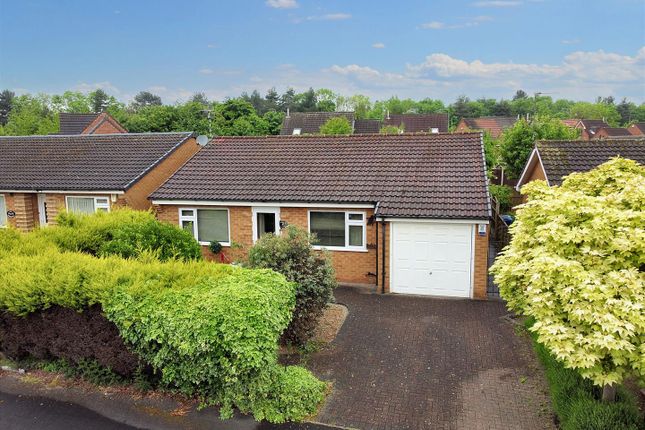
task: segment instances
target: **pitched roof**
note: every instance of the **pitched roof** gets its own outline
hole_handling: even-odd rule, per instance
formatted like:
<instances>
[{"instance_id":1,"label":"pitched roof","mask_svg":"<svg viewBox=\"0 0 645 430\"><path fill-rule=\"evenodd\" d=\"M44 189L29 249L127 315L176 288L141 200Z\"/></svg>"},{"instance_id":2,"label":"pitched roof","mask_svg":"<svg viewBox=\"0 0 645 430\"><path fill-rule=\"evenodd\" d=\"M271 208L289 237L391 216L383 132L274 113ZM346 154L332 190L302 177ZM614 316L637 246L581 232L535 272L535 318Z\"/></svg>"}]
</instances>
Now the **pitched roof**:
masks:
<instances>
[{"instance_id":1,"label":"pitched roof","mask_svg":"<svg viewBox=\"0 0 645 430\"><path fill-rule=\"evenodd\" d=\"M103 123L108 122L117 130L122 133L126 133L127 131L122 125L106 112L86 114L66 113L62 112L59 115L59 134L63 135L84 134L93 134Z\"/></svg>"},{"instance_id":2,"label":"pitched roof","mask_svg":"<svg viewBox=\"0 0 645 430\"><path fill-rule=\"evenodd\" d=\"M376 214L380 216L399 217L489 219L489 207L481 133L457 133L453 134L416 134L386 135L227 137L215 138L180 169L150 197L155 200L227 201L234 202L279 202L316 203L368 203L377 205Z\"/></svg>"},{"instance_id":3,"label":"pitched roof","mask_svg":"<svg viewBox=\"0 0 645 430\"><path fill-rule=\"evenodd\" d=\"M405 133L430 132L432 128L437 128L439 132L448 132L448 114L440 114L391 114L384 119L383 124L387 126L392 126L399 127L403 125Z\"/></svg>"},{"instance_id":4,"label":"pitched roof","mask_svg":"<svg viewBox=\"0 0 645 430\"><path fill-rule=\"evenodd\" d=\"M300 129L302 134L314 134L319 133L321 126L326 123L329 119L340 116L346 117L350 124L351 125L354 121L354 112L293 112L284 118L280 134L283 135L292 135L294 129Z\"/></svg>"},{"instance_id":5,"label":"pitched roof","mask_svg":"<svg viewBox=\"0 0 645 430\"><path fill-rule=\"evenodd\" d=\"M608 125L604 120L590 119L579 119L578 124L582 126L583 129L594 129L603 127L609 127L609 123Z\"/></svg>"},{"instance_id":6,"label":"pitched roof","mask_svg":"<svg viewBox=\"0 0 645 430\"><path fill-rule=\"evenodd\" d=\"M565 125L569 127L574 128L576 127L580 120L578 119L562 119L561 122Z\"/></svg>"},{"instance_id":7,"label":"pitched roof","mask_svg":"<svg viewBox=\"0 0 645 430\"><path fill-rule=\"evenodd\" d=\"M624 128L603 127L596 129L595 134L597 136L601 134L604 136L611 137L629 136L633 136L628 129Z\"/></svg>"},{"instance_id":8,"label":"pitched roof","mask_svg":"<svg viewBox=\"0 0 645 430\"><path fill-rule=\"evenodd\" d=\"M123 191L127 189L193 134L185 133L133 133L117 134L26 136L0 136L0 190L41 190L60 191L73 190L96 191Z\"/></svg>"},{"instance_id":9,"label":"pitched roof","mask_svg":"<svg viewBox=\"0 0 645 430\"><path fill-rule=\"evenodd\" d=\"M493 116L489 117L469 118L462 118L468 128L472 130L483 130L488 131L493 138L499 137L504 130L513 126L517 120L517 117L498 117Z\"/></svg>"},{"instance_id":10,"label":"pitched roof","mask_svg":"<svg viewBox=\"0 0 645 430\"><path fill-rule=\"evenodd\" d=\"M571 173L588 171L616 156L631 159L645 165L645 138L641 139L619 139L613 140L609 139L586 141L537 141L536 147L550 185L561 185L563 177Z\"/></svg>"},{"instance_id":11,"label":"pitched roof","mask_svg":"<svg viewBox=\"0 0 645 430\"><path fill-rule=\"evenodd\" d=\"M61 112L59 115L59 133L64 135L81 134L91 123L97 119L98 115L94 113L88 114L65 113Z\"/></svg>"},{"instance_id":12,"label":"pitched roof","mask_svg":"<svg viewBox=\"0 0 645 430\"><path fill-rule=\"evenodd\" d=\"M354 134L375 134L379 133L382 125L382 121L375 119L356 119L354 125Z\"/></svg>"},{"instance_id":13,"label":"pitched roof","mask_svg":"<svg viewBox=\"0 0 645 430\"><path fill-rule=\"evenodd\" d=\"M639 122L641 123L636 123L629 126L628 129L632 135L645 135L645 122Z\"/></svg>"}]
</instances>

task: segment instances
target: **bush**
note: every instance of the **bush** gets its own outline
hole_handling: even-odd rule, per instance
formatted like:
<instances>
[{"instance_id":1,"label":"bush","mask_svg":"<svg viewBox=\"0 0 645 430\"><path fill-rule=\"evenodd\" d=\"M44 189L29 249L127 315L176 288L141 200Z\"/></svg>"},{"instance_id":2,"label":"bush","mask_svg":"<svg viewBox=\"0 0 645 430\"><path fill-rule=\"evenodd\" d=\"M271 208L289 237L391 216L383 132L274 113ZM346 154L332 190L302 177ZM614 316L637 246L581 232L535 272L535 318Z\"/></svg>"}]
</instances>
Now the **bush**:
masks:
<instances>
[{"instance_id":1,"label":"bush","mask_svg":"<svg viewBox=\"0 0 645 430\"><path fill-rule=\"evenodd\" d=\"M222 414L227 417L234 406L243 411L278 422L301 419L314 412L324 394L325 386L305 369L284 368L277 364L277 341L288 324L295 304L295 286L282 275L269 270L254 270L199 261L159 261L145 253L138 259L127 260L114 256L98 258L81 253L61 252L55 248L45 247L38 253L26 245L26 253L22 252L21 242L30 245L33 235L17 235L13 232L0 232L0 242L11 248L0 254L0 285L11 287L0 287L0 311L16 316L25 316L57 306L83 312L95 305L100 305L106 318L117 327L119 335L128 349L161 376L160 386L187 394L200 396L205 404L222 404Z\"/></svg>"},{"instance_id":2,"label":"bush","mask_svg":"<svg viewBox=\"0 0 645 430\"><path fill-rule=\"evenodd\" d=\"M504 185L498 185L490 184L489 189L491 196L495 198L499 203L501 212L507 212L511 209L512 199L512 188L508 186Z\"/></svg>"},{"instance_id":3,"label":"bush","mask_svg":"<svg viewBox=\"0 0 645 430\"><path fill-rule=\"evenodd\" d=\"M593 385L590 380L582 378L575 370L566 368L552 355L548 351L545 346L537 342L533 333L534 345L538 356L545 368L546 375L550 388L552 404L563 430L636 430L644 428L635 401L628 391L619 388L617 401L613 403L604 403L600 401L601 390Z\"/></svg>"},{"instance_id":4,"label":"bush","mask_svg":"<svg viewBox=\"0 0 645 430\"><path fill-rule=\"evenodd\" d=\"M57 217L58 225L39 231L39 235L45 240L53 241L62 251L77 251L97 256L117 255L126 258L139 256L144 252L154 251L161 261L176 258L187 260L201 259L201 250L199 245L192 235L176 226L158 221L151 212L137 211L126 209L119 209L108 213L101 212L91 215L78 215L64 212Z\"/></svg>"},{"instance_id":5,"label":"bush","mask_svg":"<svg viewBox=\"0 0 645 430\"><path fill-rule=\"evenodd\" d=\"M346 117L342 116L333 117L328 120L322 125L321 125L319 130L320 134L327 135L345 135L352 134L352 125Z\"/></svg>"},{"instance_id":6,"label":"bush","mask_svg":"<svg viewBox=\"0 0 645 430\"><path fill-rule=\"evenodd\" d=\"M311 245L313 238L306 232L293 226L288 226L279 236L268 234L261 237L249 252L249 263L251 267L260 268L268 268L283 274L288 280L296 283L296 305L291 322L283 335L283 341L302 346L312 335L318 321L328 303L332 300L333 290L336 286L335 276L332 264L328 254L324 252L314 250Z\"/></svg>"}]
</instances>

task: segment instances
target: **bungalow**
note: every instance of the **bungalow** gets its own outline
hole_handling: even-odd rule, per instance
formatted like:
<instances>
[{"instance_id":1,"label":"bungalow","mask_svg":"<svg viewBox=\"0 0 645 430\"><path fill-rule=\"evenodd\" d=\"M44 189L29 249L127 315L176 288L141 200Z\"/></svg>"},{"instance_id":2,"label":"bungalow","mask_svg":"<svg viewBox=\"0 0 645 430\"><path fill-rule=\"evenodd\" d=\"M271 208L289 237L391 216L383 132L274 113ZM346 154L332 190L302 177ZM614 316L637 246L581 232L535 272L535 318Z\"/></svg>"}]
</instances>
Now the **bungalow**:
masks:
<instances>
[{"instance_id":1,"label":"bungalow","mask_svg":"<svg viewBox=\"0 0 645 430\"><path fill-rule=\"evenodd\" d=\"M59 113L59 134L65 135L84 134L99 134L122 133L127 133L127 130L115 119L108 113L104 112L96 114Z\"/></svg>"},{"instance_id":2,"label":"bungalow","mask_svg":"<svg viewBox=\"0 0 645 430\"><path fill-rule=\"evenodd\" d=\"M490 208L481 134L426 134L389 135L220 137L214 139L182 167L150 197L159 219L176 224L191 232L204 248L205 254L213 258L206 246L216 241L223 247L221 256L231 260L240 252L244 253L264 233L277 233L287 225L295 225L316 234L320 247L329 250L340 283L377 287L381 292L478 298L486 298L488 240Z\"/></svg>"},{"instance_id":3,"label":"bungalow","mask_svg":"<svg viewBox=\"0 0 645 430\"><path fill-rule=\"evenodd\" d=\"M601 128L606 128L611 127L604 120L580 119L574 128L581 129L581 139L585 140L589 140L595 138L596 131Z\"/></svg>"},{"instance_id":4,"label":"bungalow","mask_svg":"<svg viewBox=\"0 0 645 430\"><path fill-rule=\"evenodd\" d=\"M602 139L624 137L634 137L627 128L602 127L595 130L594 139Z\"/></svg>"},{"instance_id":5,"label":"bungalow","mask_svg":"<svg viewBox=\"0 0 645 430\"><path fill-rule=\"evenodd\" d=\"M355 119L354 112L300 112L290 113L289 110L284 118L280 134L286 135L316 134L320 133L320 127L326 123L329 119L337 117L343 117L347 119L349 123L353 126Z\"/></svg>"},{"instance_id":6,"label":"bungalow","mask_svg":"<svg viewBox=\"0 0 645 430\"><path fill-rule=\"evenodd\" d=\"M518 119L517 117L503 117L489 116L491 117L467 118L462 118L457 125L456 130L457 132L476 131L487 131L492 138L498 138L504 130L513 126Z\"/></svg>"},{"instance_id":7,"label":"bungalow","mask_svg":"<svg viewBox=\"0 0 645 430\"><path fill-rule=\"evenodd\" d=\"M443 133L448 132L449 124L448 114L439 113L425 114L390 114L389 110L383 122L383 126L393 126L401 128L407 133Z\"/></svg>"},{"instance_id":8,"label":"bungalow","mask_svg":"<svg viewBox=\"0 0 645 430\"><path fill-rule=\"evenodd\" d=\"M631 135L640 136L645 135L645 122L639 122L641 123L636 123L631 125L627 128Z\"/></svg>"},{"instance_id":9,"label":"bungalow","mask_svg":"<svg viewBox=\"0 0 645 430\"><path fill-rule=\"evenodd\" d=\"M645 138L640 139L609 139L586 141L537 141L533 150L518 182L516 188L519 192L520 187L533 180L544 180L551 186L561 184L563 178L571 173L588 171L616 156L628 158L645 165Z\"/></svg>"},{"instance_id":10,"label":"bungalow","mask_svg":"<svg viewBox=\"0 0 645 430\"><path fill-rule=\"evenodd\" d=\"M141 210L150 208L150 201L146 198L200 148L192 133L157 133L135 134L126 133L122 134L91 134L35 136L0 136L0 227L12 226L24 231L54 223L60 208L76 212L91 213L98 211L109 211L112 207L127 206Z\"/></svg>"}]
</instances>

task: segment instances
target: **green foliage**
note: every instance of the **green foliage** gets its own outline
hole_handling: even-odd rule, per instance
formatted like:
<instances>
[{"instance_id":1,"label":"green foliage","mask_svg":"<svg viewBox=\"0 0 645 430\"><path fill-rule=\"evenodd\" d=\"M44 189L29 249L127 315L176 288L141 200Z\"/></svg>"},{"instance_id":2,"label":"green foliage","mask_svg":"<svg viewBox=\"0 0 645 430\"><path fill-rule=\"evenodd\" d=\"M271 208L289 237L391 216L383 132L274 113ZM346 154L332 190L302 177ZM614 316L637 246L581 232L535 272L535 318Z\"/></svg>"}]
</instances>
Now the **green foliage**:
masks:
<instances>
[{"instance_id":1,"label":"green foliage","mask_svg":"<svg viewBox=\"0 0 645 430\"><path fill-rule=\"evenodd\" d=\"M500 149L499 140L492 138L489 132L485 131L482 136L483 136L484 151L486 166L488 171L490 172L500 164Z\"/></svg>"},{"instance_id":2,"label":"green foliage","mask_svg":"<svg viewBox=\"0 0 645 430\"><path fill-rule=\"evenodd\" d=\"M117 255L125 258L136 257L146 252L154 252L157 257L162 260L175 259L183 259L188 260L201 258L201 248L192 235L176 226L158 221L151 212L138 211L127 209L118 209L108 213L102 212L91 215L80 215L64 212L59 215L57 219L58 225L37 232L44 240L48 240L54 243L63 251L77 251L97 256Z\"/></svg>"},{"instance_id":3,"label":"green foliage","mask_svg":"<svg viewBox=\"0 0 645 430\"><path fill-rule=\"evenodd\" d=\"M320 128L320 134L327 135L347 135L352 133L352 126L346 117L341 116L331 118L324 123Z\"/></svg>"},{"instance_id":4,"label":"green foliage","mask_svg":"<svg viewBox=\"0 0 645 430\"><path fill-rule=\"evenodd\" d=\"M401 124L401 128L393 125L388 125L381 127L380 131L378 131L382 134L400 134L404 132L404 124Z\"/></svg>"},{"instance_id":5,"label":"green foliage","mask_svg":"<svg viewBox=\"0 0 645 430\"><path fill-rule=\"evenodd\" d=\"M97 361L88 359L82 359L77 363L72 363L63 359L60 359L42 363L38 366L43 370L50 372L55 372L64 374L68 378L75 378L80 377L96 385L105 386L120 384L125 382L124 378L114 372L110 369L100 365Z\"/></svg>"},{"instance_id":6,"label":"green foliage","mask_svg":"<svg viewBox=\"0 0 645 430\"><path fill-rule=\"evenodd\" d=\"M516 222L511 226L512 240L491 269L502 295L512 310L534 318L536 322L531 328L537 335L538 340L567 367L574 369L597 385L618 384L630 375L643 379L645 375L645 268L645 168L634 161L616 158L588 172L570 174L560 187L548 187L544 181L536 181L522 187L529 200L516 211Z\"/></svg>"},{"instance_id":7,"label":"green foliage","mask_svg":"<svg viewBox=\"0 0 645 430\"><path fill-rule=\"evenodd\" d=\"M290 225L278 236L268 234L261 237L249 252L249 266L257 268L268 268L283 274L288 280L296 283L296 307L291 322L283 335L283 339L287 342L303 346L312 335L318 321L328 303L332 300L333 290L336 286L335 276L332 263L328 254L315 251L311 245L313 239L306 231Z\"/></svg>"},{"instance_id":8,"label":"green foliage","mask_svg":"<svg viewBox=\"0 0 645 430\"><path fill-rule=\"evenodd\" d=\"M584 379L573 369L568 369L551 354L544 345L534 341L534 346L538 356L544 367L550 390L552 405L558 417L563 430L591 429L596 430L637 430L641 428L639 414L634 398L624 389L618 390L618 400L614 403L604 403L599 400L600 390L592 384L590 380Z\"/></svg>"},{"instance_id":9,"label":"green foliage","mask_svg":"<svg viewBox=\"0 0 645 430\"><path fill-rule=\"evenodd\" d=\"M295 302L294 286L280 274L269 270L253 270L201 261L159 261L149 255L137 260L128 260L113 256L100 258L78 253L63 253L54 248L43 247L38 254L29 246L23 254L23 243L38 235L0 231L0 243L8 246L0 251L0 285L11 286L0 288L0 310L23 316L56 304L80 311L94 304L100 304L107 318L116 325L125 344L161 376L160 383L162 387L201 397L205 403L221 404L223 416L229 416L233 407L273 421L300 420L313 413L324 395L325 385L306 370L278 365L276 352L278 338L290 321ZM91 374L102 375L100 371L88 365L86 371Z\"/></svg>"},{"instance_id":10,"label":"green foliage","mask_svg":"<svg viewBox=\"0 0 645 430\"><path fill-rule=\"evenodd\" d=\"M614 104L600 101L596 103L582 102L577 102L572 105L569 110L569 115L571 118L592 119L604 119L611 127L617 127L621 121L621 116Z\"/></svg>"},{"instance_id":11,"label":"green foliage","mask_svg":"<svg viewBox=\"0 0 645 430\"><path fill-rule=\"evenodd\" d=\"M509 177L516 178L520 176L534 146L536 140L563 139L576 139L578 136L578 131L565 126L560 120L546 117L539 117L530 122L523 119L516 122L514 126L504 131L501 138L500 152L501 160L507 169L507 173Z\"/></svg>"},{"instance_id":12,"label":"green foliage","mask_svg":"<svg viewBox=\"0 0 645 430\"><path fill-rule=\"evenodd\" d=\"M222 248L222 244L216 241L212 241L214 242L210 242L208 247L210 251L214 254L218 254L221 252Z\"/></svg>"},{"instance_id":13,"label":"green foliage","mask_svg":"<svg viewBox=\"0 0 645 430\"><path fill-rule=\"evenodd\" d=\"M508 186L504 185L498 185L490 184L489 189L491 196L495 198L499 202L501 211L506 212L510 210L512 201L512 188Z\"/></svg>"}]
</instances>

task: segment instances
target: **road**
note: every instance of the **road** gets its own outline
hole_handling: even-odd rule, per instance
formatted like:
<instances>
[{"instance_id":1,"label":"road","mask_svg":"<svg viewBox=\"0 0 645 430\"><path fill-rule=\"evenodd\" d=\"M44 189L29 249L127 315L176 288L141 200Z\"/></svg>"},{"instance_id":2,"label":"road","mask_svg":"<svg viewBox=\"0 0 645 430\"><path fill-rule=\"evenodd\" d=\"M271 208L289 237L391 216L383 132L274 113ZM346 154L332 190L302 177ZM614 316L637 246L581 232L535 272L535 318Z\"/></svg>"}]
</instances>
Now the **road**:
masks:
<instances>
[{"instance_id":1,"label":"road","mask_svg":"<svg viewBox=\"0 0 645 430\"><path fill-rule=\"evenodd\" d=\"M91 410L72 403L57 401L42 397L16 395L0 392L0 429L7 430L74 430L78 429L107 430L133 430L138 428L111 420ZM330 427L311 424L296 424L274 425L266 423L257 423L256 430L330 430ZM213 428L223 429L228 428L232 429L239 428L234 420L230 421L218 421L213 423ZM184 429L184 426L179 425L177 429Z\"/></svg>"}]
</instances>

